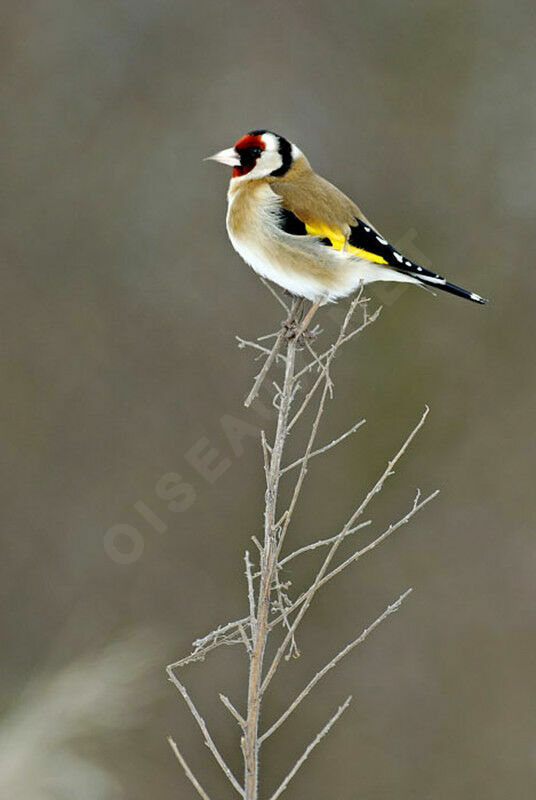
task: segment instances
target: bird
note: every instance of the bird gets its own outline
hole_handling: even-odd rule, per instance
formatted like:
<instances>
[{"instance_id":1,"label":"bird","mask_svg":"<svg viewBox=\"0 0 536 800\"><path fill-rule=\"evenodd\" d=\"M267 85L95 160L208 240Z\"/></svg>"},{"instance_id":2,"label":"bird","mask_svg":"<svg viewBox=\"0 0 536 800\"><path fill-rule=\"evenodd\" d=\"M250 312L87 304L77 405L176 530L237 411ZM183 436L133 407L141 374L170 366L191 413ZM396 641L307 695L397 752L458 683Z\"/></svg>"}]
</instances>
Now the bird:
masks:
<instances>
[{"instance_id":1,"label":"bird","mask_svg":"<svg viewBox=\"0 0 536 800\"><path fill-rule=\"evenodd\" d=\"M292 295L309 300L312 304L306 319L307 324L320 306L347 296L363 285L377 281L402 282L444 291L479 304L484 304L488 301L476 293L449 282L445 278L407 258L384 238L353 201L334 185L316 173L299 147L277 133L259 129L245 134L232 146L207 158L232 167L232 175L228 189L226 225L231 244L245 262L264 278L278 285Z\"/></svg>"}]
</instances>

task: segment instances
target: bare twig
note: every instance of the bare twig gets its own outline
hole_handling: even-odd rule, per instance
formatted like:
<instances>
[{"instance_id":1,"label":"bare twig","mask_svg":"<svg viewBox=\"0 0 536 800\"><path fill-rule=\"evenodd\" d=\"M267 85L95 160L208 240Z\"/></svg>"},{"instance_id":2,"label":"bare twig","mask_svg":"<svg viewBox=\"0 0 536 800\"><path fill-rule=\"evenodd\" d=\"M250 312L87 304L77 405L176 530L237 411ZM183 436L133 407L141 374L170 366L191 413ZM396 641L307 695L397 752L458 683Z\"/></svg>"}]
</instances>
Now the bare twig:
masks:
<instances>
[{"instance_id":1,"label":"bare twig","mask_svg":"<svg viewBox=\"0 0 536 800\"><path fill-rule=\"evenodd\" d=\"M272 349L259 344L258 341L247 340L239 336L235 336L239 349L244 349L248 347L259 352L256 360L260 359L263 354L271 357L270 366L274 358L283 362L285 360L285 356L280 353L274 353ZM279 337L279 332L274 335Z\"/></svg>"},{"instance_id":2,"label":"bare twig","mask_svg":"<svg viewBox=\"0 0 536 800\"><path fill-rule=\"evenodd\" d=\"M174 740L168 736L167 740L176 757L183 768L185 773L203 800L210 800L210 798L206 792L200 784L188 765L178 748Z\"/></svg>"},{"instance_id":3,"label":"bare twig","mask_svg":"<svg viewBox=\"0 0 536 800\"><path fill-rule=\"evenodd\" d=\"M261 430L261 442L263 453L263 458L265 475L265 479L268 480L269 464L269 458L271 451L271 449L266 439L266 435L264 430ZM260 544L259 547L260 550Z\"/></svg>"},{"instance_id":4,"label":"bare twig","mask_svg":"<svg viewBox=\"0 0 536 800\"><path fill-rule=\"evenodd\" d=\"M245 631L243 624L240 622L238 622L237 626L242 641L248 654L250 654L252 649L251 642L248 638Z\"/></svg>"},{"instance_id":5,"label":"bare twig","mask_svg":"<svg viewBox=\"0 0 536 800\"><path fill-rule=\"evenodd\" d=\"M287 343L287 353L284 382L281 393L276 430L266 484L264 532L264 545L261 560L261 577L258 595L256 623L249 669L246 729L243 739L243 748L245 767L245 795L247 800L256 800L258 788L259 747L258 730L260 707L262 696L261 689L263 663L269 627L270 596L277 563L276 522L278 491L280 478L281 462L291 402L296 350L296 339L289 339ZM295 301L292 308L293 313L298 309Z\"/></svg>"},{"instance_id":6,"label":"bare twig","mask_svg":"<svg viewBox=\"0 0 536 800\"><path fill-rule=\"evenodd\" d=\"M184 685L178 680L173 671L168 668L167 671L169 679L177 688L183 697L192 715L196 721L204 737L205 743L229 781L238 793L244 797L245 793L223 758L215 744L209 732L205 721L197 709L189 695Z\"/></svg>"},{"instance_id":7,"label":"bare twig","mask_svg":"<svg viewBox=\"0 0 536 800\"><path fill-rule=\"evenodd\" d=\"M311 456L312 448L317 434L320 421L323 414L326 399L329 389L329 385L326 380L318 407L317 412L311 427L311 431L304 456L301 460L301 464L299 474L295 484L294 489L290 503L286 511L286 515L282 524L277 551L277 560L281 551L290 522L298 500L307 472L308 463Z\"/></svg>"},{"instance_id":8,"label":"bare twig","mask_svg":"<svg viewBox=\"0 0 536 800\"><path fill-rule=\"evenodd\" d=\"M256 377L254 384L244 403L246 407L250 406L257 396L261 386L272 364L278 353L284 338L284 330L282 329L279 333L271 351L265 361L260 371Z\"/></svg>"},{"instance_id":9,"label":"bare twig","mask_svg":"<svg viewBox=\"0 0 536 800\"><path fill-rule=\"evenodd\" d=\"M331 363L342 344L350 321L359 302L360 295L358 295L351 303L341 327L336 341L326 353L326 361L321 370L313 386L306 396L299 409L288 425L288 432L290 432L307 407L323 380L326 382L327 391L331 391L331 380L329 376L329 368ZM295 376L297 381L303 371L308 371L306 368Z\"/></svg>"},{"instance_id":10,"label":"bare twig","mask_svg":"<svg viewBox=\"0 0 536 800\"><path fill-rule=\"evenodd\" d=\"M369 316L362 288L350 304L332 344L319 354L310 342L315 340L303 332L315 307L303 318L302 299L294 298L288 305L269 284L264 283L285 310L287 317L280 330L250 341L237 337L240 346L257 352L265 360L244 403L248 407L257 396L264 381L268 379L274 389L272 401L276 414L275 434L269 443L264 429L261 436L265 481L264 535L262 541L252 536L259 555L259 566L255 572L249 551L245 552L248 616L222 625L194 642L192 653L168 667L168 677L181 694L201 731L205 743L228 780L243 800L258 800L261 745L280 728L326 674L370 635L388 616L398 609L411 590L406 592L390 605L366 628L321 668L261 736L259 729L261 704L282 658L299 654L295 639L297 629L320 588L390 536L436 496L437 491L423 499L418 491L410 510L381 533L339 563L334 560L339 547L346 538L371 523L358 521L375 495L380 491L426 419L428 409L372 487L336 535L315 540L282 557L283 549L312 459L329 451L359 429L366 420L362 420L331 441L315 450L315 443L324 412L334 392L331 368L335 358L343 346L377 319L380 309ZM215 648L243 643L249 664L245 713L241 714L225 694L219 693L220 700L236 721L241 731L240 745L244 763L244 786L239 782L225 761L184 685L176 676L174 669L202 659ZM320 548L327 548L307 588L295 599L290 596L291 583L281 580L286 565L298 556ZM337 721L350 702L349 696L304 751L270 798L277 800L315 747ZM284 449L290 432L314 405L315 409L308 417L308 432L304 454L283 466ZM169 743L189 779L203 800L210 799L189 768L174 741L170 738ZM297 469L285 509L279 507L281 478ZM269 664L264 664L270 634L282 623ZM302 369L296 370L296 352L304 346L310 360ZM300 378L311 373L310 387L296 400L302 390ZM362 322L354 328L351 323L358 305L363 313ZM284 376L272 374L282 367ZM273 344L263 344L273 339Z\"/></svg>"},{"instance_id":11,"label":"bare twig","mask_svg":"<svg viewBox=\"0 0 536 800\"><path fill-rule=\"evenodd\" d=\"M422 501L413 506L411 510L395 523L389 525L385 531L364 547L356 552L324 576L319 582L316 588L318 590L339 574L351 564L356 562L364 555L371 551L402 526L406 523L419 511L439 494L439 490L436 490ZM300 595L297 599L286 611L288 616L310 598L311 587ZM276 627L281 621L283 617L279 616L271 621L271 627ZM334 538L339 539L340 533Z\"/></svg>"},{"instance_id":12,"label":"bare twig","mask_svg":"<svg viewBox=\"0 0 536 800\"><path fill-rule=\"evenodd\" d=\"M283 591L279 577L279 563L276 567L276 571L274 581L277 598L276 608L280 609L284 625L290 631L290 624L286 609L291 603L287 596ZM294 635L291 634L289 645L289 652L287 658L293 656L297 658L300 654Z\"/></svg>"},{"instance_id":13,"label":"bare twig","mask_svg":"<svg viewBox=\"0 0 536 800\"><path fill-rule=\"evenodd\" d=\"M340 436L321 448L318 449L309 453L308 458L310 459L327 451L336 446L359 429L367 420L362 419L348 430ZM281 470L281 475L293 469L303 463L305 456L288 465Z\"/></svg>"},{"instance_id":14,"label":"bare twig","mask_svg":"<svg viewBox=\"0 0 536 800\"><path fill-rule=\"evenodd\" d=\"M370 543L355 553L344 561L324 577L320 583L318 589L345 569L346 567L360 559L364 555L372 550L390 536L403 525L405 524L419 511L439 494L439 490L435 490L433 493L412 507L410 511L395 523L389 525L387 529L379 536ZM290 611L294 610L291 607Z\"/></svg>"},{"instance_id":15,"label":"bare twig","mask_svg":"<svg viewBox=\"0 0 536 800\"><path fill-rule=\"evenodd\" d=\"M290 561L306 552L312 551L318 548L333 543L338 538L339 534L330 538L317 541L298 549L279 561L279 567L281 568ZM346 537L365 527L367 527L371 524L371 520L368 520L350 529L346 533ZM253 577L257 577L260 573L258 573Z\"/></svg>"},{"instance_id":16,"label":"bare twig","mask_svg":"<svg viewBox=\"0 0 536 800\"><path fill-rule=\"evenodd\" d=\"M287 314L289 313L289 307L284 301L278 293L273 287L269 281L262 277L259 278L264 285L270 292L281 306L286 310Z\"/></svg>"},{"instance_id":17,"label":"bare twig","mask_svg":"<svg viewBox=\"0 0 536 800\"><path fill-rule=\"evenodd\" d=\"M382 623L388 616L397 611L402 603L411 592L411 588L405 592L393 603L388 606L381 615L376 618L368 627L364 629L360 635L350 643L319 671L315 675L311 680L284 712L260 738L261 743L275 732L291 714L322 678L328 672L333 668L349 653L366 639L372 631Z\"/></svg>"},{"instance_id":18,"label":"bare twig","mask_svg":"<svg viewBox=\"0 0 536 800\"><path fill-rule=\"evenodd\" d=\"M261 386L272 364L278 353L286 333L286 326L284 325L280 330L272 349L269 354L261 370L256 377L254 384L244 403L248 408L257 396ZM295 298L288 313L286 325L290 325L294 318L302 301L299 299Z\"/></svg>"},{"instance_id":19,"label":"bare twig","mask_svg":"<svg viewBox=\"0 0 536 800\"><path fill-rule=\"evenodd\" d=\"M358 327L348 334L345 333L341 338L338 346L343 345L360 333L377 320L383 308L380 306L369 316L365 313L364 321ZM313 352L313 360L296 373L297 380L316 366L323 369L323 360L329 357L335 344L332 344L328 349L319 355ZM363 305L363 301L361 300L361 296L357 296L350 306L348 314L350 319L358 305ZM346 319L342 325L347 327Z\"/></svg>"},{"instance_id":20,"label":"bare twig","mask_svg":"<svg viewBox=\"0 0 536 800\"><path fill-rule=\"evenodd\" d=\"M305 344L306 348L309 352L313 359L309 366L301 370L302 374L304 374L307 372L316 364L318 370L322 372L324 369L324 365L316 352L312 346L311 343L305 340ZM330 397L334 396L333 395L333 385L330 379ZM297 374L297 380L299 377Z\"/></svg>"},{"instance_id":21,"label":"bare twig","mask_svg":"<svg viewBox=\"0 0 536 800\"><path fill-rule=\"evenodd\" d=\"M246 550L245 557L246 575L248 590L248 598L250 613L250 622L253 639L256 633L256 628L255 603L253 583L252 572L252 565L249 556L249 551Z\"/></svg>"},{"instance_id":22,"label":"bare twig","mask_svg":"<svg viewBox=\"0 0 536 800\"><path fill-rule=\"evenodd\" d=\"M246 725L246 722L230 701L228 697L220 693L219 697L223 705L227 708L238 723L240 727L244 730Z\"/></svg>"},{"instance_id":23,"label":"bare twig","mask_svg":"<svg viewBox=\"0 0 536 800\"><path fill-rule=\"evenodd\" d=\"M188 664L199 661L203 661L209 652L223 645L230 646L243 642L245 634L243 628L249 624L249 617L239 619L220 626L203 637L201 637L193 642L193 651L181 659L168 665L166 669L169 671L186 666Z\"/></svg>"},{"instance_id":24,"label":"bare twig","mask_svg":"<svg viewBox=\"0 0 536 800\"><path fill-rule=\"evenodd\" d=\"M284 567L289 562L303 554L314 550L320 547L326 546L334 542L338 538L340 534L336 534L335 536L325 539L316 541L302 547L291 553L279 561L277 566L279 570ZM346 532L345 536L349 536L366 527L370 526L372 520L368 520L357 525ZM258 572L253 574L253 579L258 579L262 573Z\"/></svg>"},{"instance_id":25,"label":"bare twig","mask_svg":"<svg viewBox=\"0 0 536 800\"><path fill-rule=\"evenodd\" d=\"M353 526L374 495L379 492L388 476L392 474L393 468L405 452L410 443L422 426L428 414L429 409L427 407L419 422L407 438L395 456L388 464L381 476L343 528L331 546L311 586L303 596L301 606L291 626L278 649L264 678L261 689L264 693L271 680L287 648L290 637L295 634L297 628L309 607L316 592L324 582L324 578L331 562L348 529ZM433 498L429 497L427 501Z\"/></svg>"},{"instance_id":26,"label":"bare twig","mask_svg":"<svg viewBox=\"0 0 536 800\"><path fill-rule=\"evenodd\" d=\"M308 746L302 755L297 761L274 793L269 800L276 800L283 792L313 750L321 740L329 731L337 721L347 708L351 701L351 694L339 708L313 740Z\"/></svg>"}]
</instances>

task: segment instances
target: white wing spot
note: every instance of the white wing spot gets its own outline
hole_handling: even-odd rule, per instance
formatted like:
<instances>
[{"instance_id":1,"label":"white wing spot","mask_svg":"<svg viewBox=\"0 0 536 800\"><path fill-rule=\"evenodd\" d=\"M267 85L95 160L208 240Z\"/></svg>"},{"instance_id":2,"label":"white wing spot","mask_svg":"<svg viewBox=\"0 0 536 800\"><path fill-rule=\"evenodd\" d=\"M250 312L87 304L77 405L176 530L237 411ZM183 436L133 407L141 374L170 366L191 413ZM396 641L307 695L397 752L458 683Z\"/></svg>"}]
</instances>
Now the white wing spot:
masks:
<instances>
[{"instance_id":1,"label":"white wing spot","mask_svg":"<svg viewBox=\"0 0 536 800\"><path fill-rule=\"evenodd\" d=\"M384 238L377 234L376 237L378 241L382 244L386 245L389 243Z\"/></svg>"},{"instance_id":2,"label":"white wing spot","mask_svg":"<svg viewBox=\"0 0 536 800\"><path fill-rule=\"evenodd\" d=\"M397 260L401 263L403 262L403 259L401 255L395 251L394 250L394 255Z\"/></svg>"},{"instance_id":3,"label":"white wing spot","mask_svg":"<svg viewBox=\"0 0 536 800\"><path fill-rule=\"evenodd\" d=\"M441 276L434 275L432 276L428 275L423 277L423 281L438 284L445 284L446 280L445 279L440 277Z\"/></svg>"}]
</instances>

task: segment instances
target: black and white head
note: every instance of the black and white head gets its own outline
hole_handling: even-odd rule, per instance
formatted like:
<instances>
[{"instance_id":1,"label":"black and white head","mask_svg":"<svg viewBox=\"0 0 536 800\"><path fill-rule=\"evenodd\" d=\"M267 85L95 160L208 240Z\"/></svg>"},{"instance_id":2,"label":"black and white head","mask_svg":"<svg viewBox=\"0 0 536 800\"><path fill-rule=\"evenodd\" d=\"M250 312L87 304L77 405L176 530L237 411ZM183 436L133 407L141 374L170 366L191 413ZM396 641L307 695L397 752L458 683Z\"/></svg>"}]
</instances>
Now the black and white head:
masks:
<instances>
[{"instance_id":1,"label":"black and white head","mask_svg":"<svg viewBox=\"0 0 536 800\"><path fill-rule=\"evenodd\" d=\"M292 165L302 154L298 147L283 137L273 132L262 130L255 130L245 135L238 140L233 147L219 152L208 158L233 167L232 175L233 179L244 180L251 180L269 177L281 177L289 170Z\"/></svg>"}]
</instances>

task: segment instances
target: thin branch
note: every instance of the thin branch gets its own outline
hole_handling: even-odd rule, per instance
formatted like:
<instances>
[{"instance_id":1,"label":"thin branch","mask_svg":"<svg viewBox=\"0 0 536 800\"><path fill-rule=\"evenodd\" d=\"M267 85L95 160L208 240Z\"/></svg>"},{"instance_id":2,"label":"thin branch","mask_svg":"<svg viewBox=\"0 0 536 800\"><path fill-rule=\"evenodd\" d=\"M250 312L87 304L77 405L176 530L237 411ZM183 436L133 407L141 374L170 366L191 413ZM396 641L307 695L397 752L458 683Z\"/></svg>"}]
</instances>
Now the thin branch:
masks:
<instances>
[{"instance_id":1,"label":"thin branch","mask_svg":"<svg viewBox=\"0 0 536 800\"><path fill-rule=\"evenodd\" d=\"M241 628L249 622L248 616L241 619L230 622L220 626L203 637L199 638L193 642L194 650L186 656L179 660L168 665L166 669L171 670L182 667L193 662L202 661L210 651L222 645L231 646L240 643L243 639Z\"/></svg>"},{"instance_id":2,"label":"thin branch","mask_svg":"<svg viewBox=\"0 0 536 800\"><path fill-rule=\"evenodd\" d=\"M405 524L419 511L439 494L439 490L435 490L433 493L413 507L407 514L395 523L389 525L387 529L380 535L367 545L349 557L321 579L316 587L315 591L322 587L351 564L357 561L364 555L372 550L395 532L400 527ZM291 613L303 604L310 596L312 587L309 587L287 610L287 615ZM271 621L271 627L274 627L281 622L282 617L280 616ZM342 535L338 534L337 539Z\"/></svg>"},{"instance_id":3,"label":"thin branch","mask_svg":"<svg viewBox=\"0 0 536 800\"><path fill-rule=\"evenodd\" d=\"M426 406L421 418L409 435L394 457L388 463L385 469L360 505L352 515L341 532L342 535L358 519L369 504L374 496L381 491L387 478L394 474L394 468L426 421L430 408Z\"/></svg>"},{"instance_id":4,"label":"thin branch","mask_svg":"<svg viewBox=\"0 0 536 800\"><path fill-rule=\"evenodd\" d=\"M245 557L245 564L246 568L245 572L247 581L248 591L248 597L250 617L250 622L253 639L256 634L256 625L255 602L252 573L252 565L249 556L249 551L246 550Z\"/></svg>"},{"instance_id":5,"label":"thin branch","mask_svg":"<svg viewBox=\"0 0 536 800\"><path fill-rule=\"evenodd\" d=\"M311 427L311 431L304 456L299 461L301 468L294 489L290 503L285 513L285 518L281 525L277 554L278 560L287 531L302 488L307 471L308 463L312 455L312 449L323 413L328 392L332 397L332 384L329 372L330 364L338 349L359 299L359 296L351 303L342 325L336 342L320 376L320 380L324 379L324 386L313 423ZM306 407L303 403L301 409L287 427L287 436L291 427ZM289 628L289 635L293 641L294 633ZM310 392L307 398L311 399L313 395Z\"/></svg>"},{"instance_id":6,"label":"thin branch","mask_svg":"<svg viewBox=\"0 0 536 800\"><path fill-rule=\"evenodd\" d=\"M278 569L280 569L293 559L307 552L312 551L320 547L328 545L332 543L338 538L340 534L336 534L336 535L327 539L319 540L308 545L303 546L282 559L278 563ZM346 532L345 536L351 535L362 529L371 525L372 520L368 520L357 525ZM257 572L252 575L253 579L259 578L262 572Z\"/></svg>"},{"instance_id":7,"label":"thin branch","mask_svg":"<svg viewBox=\"0 0 536 800\"><path fill-rule=\"evenodd\" d=\"M311 452L308 457L310 459L327 451L336 446L359 429L367 420L362 419L348 430L340 436L321 448ZM281 475L293 469L303 463L305 456L282 468Z\"/></svg>"},{"instance_id":8,"label":"thin branch","mask_svg":"<svg viewBox=\"0 0 536 800\"><path fill-rule=\"evenodd\" d=\"M337 721L347 708L352 699L351 694L317 735L313 741L308 746L300 758L296 762L291 770L287 775L274 793L269 800L276 800L283 792L313 750L321 740L329 731Z\"/></svg>"},{"instance_id":9,"label":"thin branch","mask_svg":"<svg viewBox=\"0 0 536 800\"><path fill-rule=\"evenodd\" d=\"M265 361L260 371L256 377L254 384L243 404L248 408L257 396L261 386L273 362L277 355L285 336L286 328L284 325L280 330L273 347ZM295 298L289 311L286 324L290 325L302 301L299 299Z\"/></svg>"},{"instance_id":10,"label":"thin branch","mask_svg":"<svg viewBox=\"0 0 536 800\"><path fill-rule=\"evenodd\" d=\"M253 386L244 403L244 404L248 408L257 396L261 386L273 362L277 355L283 341L285 333L284 329L281 329L273 346L260 371L257 375Z\"/></svg>"},{"instance_id":11,"label":"thin branch","mask_svg":"<svg viewBox=\"0 0 536 800\"><path fill-rule=\"evenodd\" d=\"M290 309L270 283L264 278L260 277L261 281L264 285L270 292L281 306L285 309L288 315Z\"/></svg>"},{"instance_id":12,"label":"thin branch","mask_svg":"<svg viewBox=\"0 0 536 800\"><path fill-rule=\"evenodd\" d=\"M276 731L286 720L322 678L356 647L363 642L370 634L377 627L390 615L398 610L405 599L411 593L412 589L410 588L399 597L395 602L391 604L355 639L344 648L316 674L285 711L260 738L260 744L264 741Z\"/></svg>"},{"instance_id":13,"label":"thin branch","mask_svg":"<svg viewBox=\"0 0 536 800\"><path fill-rule=\"evenodd\" d=\"M244 719L236 709L227 696L220 693L219 695L220 699L223 704L229 711L238 723L240 727L244 730L246 725L246 723Z\"/></svg>"},{"instance_id":14,"label":"thin branch","mask_svg":"<svg viewBox=\"0 0 536 800\"><path fill-rule=\"evenodd\" d=\"M304 456L301 460L300 472L296 481L290 503L286 511L286 515L281 527L277 551L277 560L278 560L292 516L298 500L307 472L308 463L311 456L312 449L318 430L319 425L324 411L324 407L329 388L328 382L326 381L319 403L314 421L311 427L311 431Z\"/></svg>"},{"instance_id":15,"label":"thin branch","mask_svg":"<svg viewBox=\"0 0 536 800\"><path fill-rule=\"evenodd\" d=\"M363 331L368 326L376 321L380 315L384 307L380 306L369 316L367 316L366 307L365 305L365 317L364 321L361 326L351 332L344 337L341 344L345 344L352 339L357 335Z\"/></svg>"},{"instance_id":16,"label":"thin branch","mask_svg":"<svg viewBox=\"0 0 536 800\"><path fill-rule=\"evenodd\" d=\"M284 626L290 631L290 623L288 619L286 609L290 602L286 593L284 594L279 578L279 565L277 565L274 582L277 595L277 603L276 607L280 609L283 619ZM292 655L297 658L301 655L297 645L294 635L291 634L289 646L289 655L287 659Z\"/></svg>"},{"instance_id":17,"label":"thin branch","mask_svg":"<svg viewBox=\"0 0 536 800\"><path fill-rule=\"evenodd\" d=\"M259 736L259 722L262 699L283 657L298 653L295 638L296 631L319 589L347 567L380 544L436 496L437 492L424 499L417 493L411 510L368 543L337 564L334 556L344 539L371 523L357 522L373 498L381 489L427 417L428 409L376 482L336 535L315 541L281 558L282 548L300 497L311 459L328 451L358 430L366 420L361 420L331 442L314 449L321 420L327 404L334 392L330 369L339 349L378 318L381 308L369 316L362 286L349 306L333 343L319 355L308 337L299 335L310 316L303 317L303 299L293 298L287 304L267 281L262 281L285 310L286 318L279 331L249 341L237 337L240 347L253 349L264 362L245 401L246 406L251 406L267 376L275 389L272 402L277 414L275 434L271 446L262 430L261 439L266 484L263 543L252 537L259 552L259 568L255 573L249 550L245 552L245 571L249 616L223 625L195 641L190 655L168 667L168 677L181 694L202 733L205 743L232 786L244 800L258 800L259 772L259 754L262 743L280 728L325 675L375 630L387 616L398 609L410 590L402 595L318 671L273 724ZM226 695L220 694L220 700L242 730L240 745L244 760L244 779L242 787L225 761L187 690L174 673L174 668L204 659L209 652L222 645L229 646L244 643L249 663L246 710L243 717ZM295 601L289 597L290 582L283 583L281 570L297 556L321 547L326 547L311 584ZM282 467L283 453L288 435L311 404L315 406L303 456ZM269 800L278 800L312 751L349 705L349 696L300 756ZM286 509L279 509L281 477L294 469L298 470ZM186 774L203 800L210 799L193 774L173 740L168 741ZM267 670L264 665L271 630L282 621L284 628ZM306 389L296 411L293 403L302 388L300 378L311 373L310 388ZM301 369L296 371L296 353L301 346L306 347L306 359L312 359ZM284 379L270 375L271 367L284 364ZM350 323L358 305L362 310L362 322L355 327Z\"/></svg>"},{"instance_id":18,"label":"thin branch","mask_svg":"<svg viewBox=\"0 0 536 800\"><path fill-rule=\"evenodd\" d=\"M358 327L349 333L343 336L338 346L341 346L345 344L372 324L377 320L383 308L380 306L369 316L366 315L366 305L365 307L365 319ZM303 367L296 375L298 379L308 372L312 370L315 365L321 370L323 367L323 361L330 356L334 345L332 345L319 355L315 353L313 355L313 360ZM360 302L355 305L363 305Z\"/></svg>"},{"instance_id":19,"label":"thin branch","mask_svg":"<svg viewBox=\"0 0 536 800\"><path fill-rule=\"evenodd\" d=\"M390 524L384 532L369 544L358 551L344 561L324 577L317 588L319 588L343 571L346 567L360 559L364 555L372 550L390 536L403 525L405 524L419 511L439 494L440 489L437 489L422 501L416 505L405 515L395 523ZM294 610L293 606L287 612Z\"/></svg>"},{"instance_id":20,"label":"thin branch","mask_svg":"<svg viewBox=\"0 0 536 800\"><path fill-rule=\"evenodd\" d=\"M171 669L168 668L167 672L170 680L176 687L179 691L184 699L192 715L196 721L204 737L205 743L229 781L238 793L244 798L245 792L229 768L215 744L209 732L205 721L197 709L189 695L185 687L178 679Z\"/></svg>"},{"instance_id":21,"label":"thin branch","mask_svg":"<svg viewBox=\"0 0 536 800\"><path fill-rule=\"evenodd\" d=\"M266 438L265 431L261 429L261 443L262 447L265 477L266 481L268 478L270 455L271 450Z\"/></svg>"},{"instance_id":22,"label":"thin branch","mask_svg":"<svg viewBox=\"0 0 536 800\"><path fill-rule=\"evenodd\" d=\"M248 340L236 335L235 338L238 343L239 350L248 347L259 352L261 354L254 360L259 360L263 353L268 356L271 356L273 352L273 347L271 349L260 344L256 341ZM284 361L285 357L282 353L277 353L273 356L278 360ZM280 332L275 334L276 338Z\"/></svg>"},{"instance_id":23,"label":"thin branch","mask_svg":"<svg viewBox=\"0 0 536 800\"><path fill-rule=\"evenodd\" d=\"M261 691L265 692L288 646L289 638L295 634L297 628L310 605L313 598L322 583L329 566L348 529L352 527L372 498L382 487L387 477L392 474L392 470L424 423L429 411L427 406L421 419L405 441L395 456L388 464L381 476L343 528L329 550L311 586L303 596L301 607L285 637L282 643L278 648L261 686Z\"/></svg>"},{"instance_id":24,"label":"thin branch","mask_svg":"<svg viewBox=\"0 0 536 800\"><path fill-rule=\"evenodd\" d=\"M309 404L325 377L326 374L325 371L319 374L312 387L307 394L298 410L295 414L293 418L290 422L288 427L288 431L290 432ZM329 391L329 385L328 388Z\"/></svg>"},{"instance_id":25,"label":"thin branch","mask_svg":"<svg viewBox=\"0 0 536 800\"><path fill-rule=\"evenodd\" d=\"M174 740L168 736L167 740L171 748L182 767L186 775L193 785L203 800L210 800L210 798L197 779L179 750Z\"/></svg>"},{"instance_id":26,"label":"thin branch","mask_svg":"<svg viewBox=\"0 0 536 800\"><path fill-rule=\"evenodd\" d=\"M303 401L302 404L288 425L288 432L292 429L308 405L323 380L328 384L328 389L331 393L331 380L329 376L329 368L335 355L346 339L345 340L346 331L354 312L359 302L360 294L351 302L340 329L339 334L335 342L324 355L326 360L315 382ZM306 367L302 371L296 374L295 380L298 380L301 374L307 371Z\"/></svg>"},{"instance_id":27,"label":"thin branch","mask_svg":"<svg viewBox=\"0 0 536 800\"><path fill-rule=\"evenodd\" d=\"M368 316L366 310L366 301L361 300L361 294L354 299L349 308L349 312L350 319L358 305L364 307L364 320L359 327L348 334L345 333L337 346L343 345L377 320L382 310L381 306L376 309L372 315ZM323 360L329 357L335 344L334 343L325 351L319 355L315 353L313 355L313 360L296 373L296 379L298 379L311 370L315 365L322 369L323 367ZM346 318L342 325L347 326Z\"/></svg>"},{"instance_id":28,"label":"thin branch","mask_svg":"<svg viewBox=\"0 0 536 800\"><path fill-rule=\"evenodd\" d=\"M327 539L317 541L298 549L287 556L280 561L278 566L281 568L290 561L306 552L314 550L322 546L325 546L334 542L338 538L339 534ZM367 527L371 524L372 520L368 520L363 522L347 531L346 536L350 535L365 527ZM252 577L258 577L259 573L258 573Z\"/></svg>"},{"instance_id":29,"label":"thin branch","mask_svg":"<svg viewBox=\"0 0 536 800\"><path fill-rule=\"evenodd\" d=\"M251 642L248 638L243 626L241 622L239 622L237 627L241 637L241 639L244 644L247 653L250 654L252 649Z\"/></svg>"},{"instance_id":30,"label":"thin branch","mask_svg":"<svg viewBox=\"0 0 536 800\"><path fill-rule=\"evenodd\" d=\"M167 670L185 666L193 661L204 660L205 656L212 650L222 645L234 645L244 640L245 635L243 629L249 622L248 617L225 624L219 627L205 636L194 641L194 651L184 658L169 665ZM365 509L374 495L380 490L386 480L392 473L392 469L409 445L410 441L424 423L429 410L427 406L425 411L419 423L397 454L389 463L380 477L361 505L353 515L345 526L345 537L362 526L352 527L352 523ZM374 547L394 532L438 494L438 490L392 526L372 543ZM290 613L305 601L308 592L304 592L286 612ZM337 569L329 574L319 583L321 587L341 571ZM284 618L280 615L269 624L272 628ZM326 543L335 542L341 535L342 531L330 539ZM286 516L286 511L276 525L280 525ZM361 551L354 556L359 557L365 553ZM296 555L306 550L296 551ZM353 555L347 563L355 559ZM288 556L281 564L290 559ZM367 545L367 550L372 548Z\"/></svg>"},{"instance_id":31,"label":"thin branch","mask_svg":"<svg viewBox=\"0 0 536 800\"><path fill-rule=\"evenodd\" d=\"M274 577L277 573L276 515L282 455L287 431L288 418L291 405L297 343L295 339L287 339L287 353L283 386L280 392L276 430L266 482L264 525L264 543L260 566L261 576L258 594L255 635L253 639L249 667L246 730L243 739L245 797L249 800L256 800L258 792L259 750L258 731L260 708L262 696L260 689L262 678L263 664L269 628L270 599ZM295 301L292 307L292 315L296 313L301 302Z\"/></svg>"},{"instance_id":32,"label":"thin branch","mask_svg":"<svg viewBox=\"0 0 536 800\"><path fill-rule=\"evenodd\" d=\"M312 355L313 359L309 367L302 369L301 373L307 372L315 363L321 372L324 368L324 365L316 352L310 343L306 339L305 345L310 354ZM300 372L297 376L298 380L299 378Z\"/></svg>"}]
</instances>

